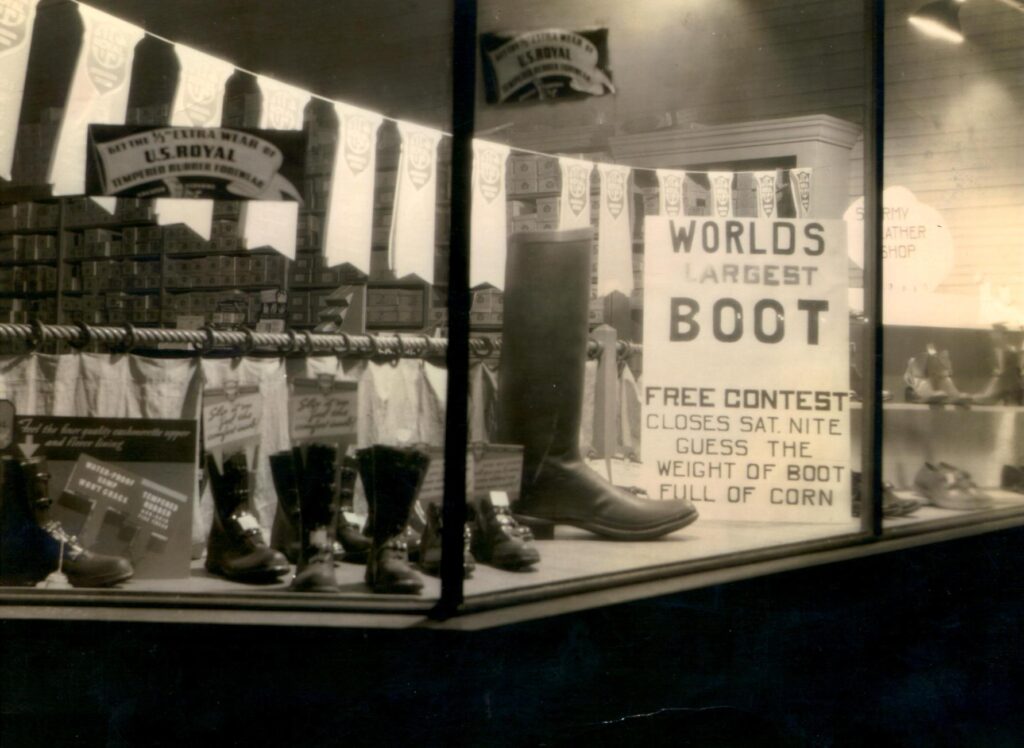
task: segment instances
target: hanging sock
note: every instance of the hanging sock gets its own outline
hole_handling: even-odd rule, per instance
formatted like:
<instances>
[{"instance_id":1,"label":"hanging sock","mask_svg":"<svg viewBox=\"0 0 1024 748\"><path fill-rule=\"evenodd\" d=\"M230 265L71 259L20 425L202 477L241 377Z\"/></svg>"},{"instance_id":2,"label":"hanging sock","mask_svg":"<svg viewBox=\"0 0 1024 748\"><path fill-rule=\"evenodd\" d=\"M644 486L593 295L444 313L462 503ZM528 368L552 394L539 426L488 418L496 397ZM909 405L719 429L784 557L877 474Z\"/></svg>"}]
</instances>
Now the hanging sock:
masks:
<instances>
[{"instance_id":1,"label":"hanging sock","mask_svg":"<svg viewBox=\"0 0 1024 748\"><path fill-rule=\"evenodd\" d=\"M630 215L630 185L631 167L600 163L598 167L601 182L600 203L598 222L598 294L603 296L617 290L629 296L633 289L632 237Z\"/></svg>"}]
</instances>

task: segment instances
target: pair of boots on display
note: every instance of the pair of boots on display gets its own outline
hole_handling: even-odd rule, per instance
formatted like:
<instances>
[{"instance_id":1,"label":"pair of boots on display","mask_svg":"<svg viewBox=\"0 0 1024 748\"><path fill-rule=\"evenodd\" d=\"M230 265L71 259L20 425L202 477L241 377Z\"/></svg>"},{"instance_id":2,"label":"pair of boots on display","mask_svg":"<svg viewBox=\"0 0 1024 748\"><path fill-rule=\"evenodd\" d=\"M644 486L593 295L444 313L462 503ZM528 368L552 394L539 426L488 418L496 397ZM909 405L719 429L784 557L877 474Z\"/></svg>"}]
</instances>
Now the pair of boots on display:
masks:
<instances>
[{"instance_id":1,"label":"pair of boots on display","mask_svg":"<svg viewBox=\"0 0 1024 748\"><path fill-rule=\"evenodd\" d=\"M475 569L477 562L510 571L526 570L540 561L540 555L533 543L534 537L529 528L517 522L507 506L497 505L489 497L485 497L469 505L469 518L464 529L464 575L468 579ZM441 563L442 507L436 504L429 504L426 510L426 525L419 543L418 564L430 575L439 575Z\"/></svg>"},{"instance_id":2,"label":"pair of boots on display","mask_svg":"<svg viewBox=\"0 0 1024 748\"><path fill-rule=\"evenodd\" d=\"M568 524L608 538L623 540L650 540L678 530L697 519L697 510L688 499L656 501L613 485L586 466L581 458L578 438L582 419L585 365L587 360L592 230L582 230L518 233L512 236L507 257L498 402L499 442L525 446L521 494L512 511L528 526L550 530L552 525Z\"/></svg>"},{"instance_id":3,"label":"pair of boots on display","mask_svg":"<svg viewBox=\"0 0 1024 748\"><path fill-rule=\"evenodd\" d=\"M423 581L410 564L406 530L410 513L429 465L429 456L418 450L375 445L357 452L356 459L344 458L340 471L341 488L335 492L337 452L333 447L313 444L306 448L304 457L300 448L271 456L271 466L279 501L272 536L272 545L287 554L298 566L292 589L303 591L338 592L333 568L335 543L341 543L346 560L366 563L365 582L378 594L419 594ZM367 524L363 534L348 522L339 529L339 501L351 500L357 467L365 490L369 512Z\"/></svg>"},{"instance_id":4,"label":"pair of boots on display","mask_svg":"<svg viewBox=\"0 0 1024 748\"><path fill-rule=\"evenodd\" d=\"M0 583L7 585L28 586L37 585L59 570L73 587L109 587L125 581L133 576L135 570L127 559L95 553L81 547L74 537L69 536L58 522L50 517L49 476L46 460L39 457L24 459L6 456L0 460L0 484L2 491L0 510Z\"/></svg>"}]
</instances>

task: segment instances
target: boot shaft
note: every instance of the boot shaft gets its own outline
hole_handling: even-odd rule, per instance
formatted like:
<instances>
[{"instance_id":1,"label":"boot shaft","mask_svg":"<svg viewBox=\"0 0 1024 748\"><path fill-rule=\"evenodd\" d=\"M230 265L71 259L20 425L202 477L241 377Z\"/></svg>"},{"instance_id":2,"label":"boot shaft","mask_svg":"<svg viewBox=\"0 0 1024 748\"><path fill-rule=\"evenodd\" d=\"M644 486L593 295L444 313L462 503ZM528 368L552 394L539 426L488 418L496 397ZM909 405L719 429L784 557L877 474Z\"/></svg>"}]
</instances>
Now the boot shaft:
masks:
<instances>
[{"instance_id":1,"label":"boot shaft","mask_svg":"<svg viewBox=\"0 0 1024 748\"><path fill-rule=\"evenodd\" d=\"M397 448L381 445L375 445L358 452L359 470L367 496L369 511L368 529L375 543L380 543L402 532L408 521L410 511L417 497L430 461L429 456L420 450L409 448Z\"/></svg>"},{"instance_id":2,"label":"boot shaft","mask_svg":"<svg viewBox=\"0 0 1024 748\"><path fill-rule=\"evenodd\" d=\"M528 472L543 455L554 455L568 459L577 458L588 338L588 316L591 258L591 230L585 229L561 232L541 232L513 235L508 254L498 401L499 438L503 443L525 444L524 469Z\"/></svg>"},{"instance_id":3,"label":"boot shaft","mask_svg":"<svg viewBox=\"0 0 1024 748\"><path fill-rule=\"evenodd\" d=\"M224 460L222 470L218 468L212 456L208 454L206 460L216 512L220 520L225 521L238 510L249 510L249 478L245 454L237 453Z\"/></svg>"}]
</instances>

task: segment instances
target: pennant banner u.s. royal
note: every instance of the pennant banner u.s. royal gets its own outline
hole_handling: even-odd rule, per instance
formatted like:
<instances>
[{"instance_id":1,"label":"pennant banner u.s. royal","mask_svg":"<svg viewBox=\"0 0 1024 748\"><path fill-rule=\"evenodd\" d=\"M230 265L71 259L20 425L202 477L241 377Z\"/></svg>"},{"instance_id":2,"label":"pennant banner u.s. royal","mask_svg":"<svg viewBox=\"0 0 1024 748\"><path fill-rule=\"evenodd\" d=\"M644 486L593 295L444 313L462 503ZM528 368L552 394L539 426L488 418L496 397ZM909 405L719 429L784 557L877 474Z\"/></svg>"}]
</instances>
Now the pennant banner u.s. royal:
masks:
<instances>
[{"instance_id":1,"label":"pennant banner u.s. royal","mask_svg":"<svg viewBox=\"0 0 1024 748\"><path fill-rule=\"evenodd\" d=\"M509 146L475 139L472 144L473 150L471 219L471 243L470 286L487 283L503 289L507 247L507 226L505 177Z\"/></svg>"},{"instance_id":2,"label":"pennant banner u.s. royal","mask_svg":"<svg viewBox=\"0 0 1024 748\"><path fill-rule=\"evenodd\" d=\"M559 220L559 229L584 228L590 226L590 180L594 164L592 162L565 157L561 157L559 161L562 177Z\"/></svg>"},{"instance_id":3,"label":"pennant banner u.s. royal","mask_svg":"<svg viewBox=\"0 0 1024 748\"><path fill-rule=\"evenodd\" d=\"M437 149L442 133L436 130L399 121L397 125L401 139L401 151L397 179L390 248L391 266L398 278L412 273L429 282L433 282L434 272L437 177Z\"/></svg>"},{"instance_id":4,"label":"pennant banner u.s. royal","mask_svg":"<svg viewBox=\"0 0 1024 748\"><path fill-rule=\"evenodd\" d=\"M774 169L770 171L757 171L752 173L756 194L757 218L775 218L777 213L776 187L777 183L777 173Z\"/></svg>"},{"instance_id":5,"label":"pennant banner u.s. royal","mask_svg":"<svg viewBox=\"0 0 1024 748\"><path fill-rule=\"evenodd\" d=\"M364 272L369 272L372 236L377 137L382 118L379 114L335 101L334 107L338 118L338 136L332 175L330 198L326 220L324 246L325 256L329 266L347 262Z\"/></svg>"},{"instance_id":6,"label":"pennant banner u.s. royal","mask_svg":"<svg viewBox=\"0 0 1024 748\"><path fill-rule=\"evenodd\" d=\"M797 218L811 216L811 202L812 178L813 170L809 168L794 168L789 170L790 186Z\"/></svg>"},{"instance_id":7,"label":"pennant banner u.s. royal","mask_svg":"<svg viewBox=\"0 0 1024 748\"><path fill-rule=\"evenodd\" d=\"M598 241L598 293L602 295L617 291L629 294L633 288L632 237L630 215L630 167L610 164L598 164L598 170L601 178Z\"/></svg>"},{"instance_id":8,"label":"pennant banner u.s. royal","mask_svg":"<svg viewBox=\"0 0 1024 748\"><path fill-rule=\"evenodd\" d=\"M246 246L250 248L269 246L294 260L296 250L298 219L298 205L258 200L246 204L243 208L241 224ZM291 131L302 131L304 124L304 110L311 97L309 92L263 76L257 76L262 97L260 127L274 130Z\"/></svg>"},{"instance_id":9,"label":"pennant banner u.s. royal","mask_svg":"<svg viewBox=\"0 0 1024 748\"><path fill-rule=\"evenodd\" d=\"M615 93L608 65L607 29L573 31L562 29L543 29L521 33L485 33L480 36L485 87L488 103L496 103Z\"/></svg>"},{"instance_id":10,"label":"pennant banner u.s. royal","mask_svg":"<svg viewBox=\"0 0 1024 748\"><path fill-rule=\"evenodd\" d=\"M85 193L88 127L93 124L124 124L135 48L144 35L143 29L84 5L77 5L84 27L83 39L49 170L48 181L53 183L53 195L72 195Z\"/></svg>"},{"instance_id":11,"label":"pennant banner u.s. royal","mask_svg":"<svg viewBox=\"0 0 1024 748\"><path fill-rule=\"evenodd\" d=\"M710 185L712 210L712 215L717 218L723 218L732 217L734 212L732 189L734 176L733 172L707 172Z\"/></svg>"},{"instance_id":12,"label":"pennant banner u.s. royal","mask_svg":"<svg viewBox=\"0 0 1024 748\"><path fill-rule=\"evenodd\" d=\"M684 186L686 175L686 171L659 169L656 172L659 184L659 215L671 218L677 218L685 215Z\"/></svg>"},{"instance_id":13,"label":"pennant banner u.s. royal","mask_svg":"<svg viewBox=\"0 0 1024 748\"><path fill-rule=\"evenodd\" d=\"M234 66L224 61L177 43L175 49L180 68L176 92L172 106L169 124L176 126L217 127L222 121L223 101L227 81L234 71ZM156 201L155 207L158 223L165 225L184 223L206 239L210 239L213 214L213 201L205 200L167 198Z\"/></svg>"},{"instance_id":14,"label":"pennant banner u.s. royal","mask_svg":"<svg viewBox=\"0 0 1024 748\"><path fill-rule=\"evenodd\" d=\"M39 0L0 0L0 178L11 180L20 109L23 96L31 38L36 8Z\"/></svg>"}]
</instances>

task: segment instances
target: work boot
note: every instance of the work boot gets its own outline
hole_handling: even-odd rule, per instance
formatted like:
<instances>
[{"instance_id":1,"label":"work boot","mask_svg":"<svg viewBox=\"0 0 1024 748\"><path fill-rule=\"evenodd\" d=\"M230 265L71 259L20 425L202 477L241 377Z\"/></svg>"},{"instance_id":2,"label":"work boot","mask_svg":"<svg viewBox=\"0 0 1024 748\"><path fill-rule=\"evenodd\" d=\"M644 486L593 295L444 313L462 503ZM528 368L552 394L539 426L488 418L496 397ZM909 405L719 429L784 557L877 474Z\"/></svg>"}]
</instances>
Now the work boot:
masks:
<instances>
[{"instance_id":1,"label":"work boot","mask_svg":"<svg viewBox=\"0 0 1024 748\"><path fill-rule=\"evenodd\" d=\"M651 540L686 526L697 518L697 510L689 500L654 501L614 486L586 466L581 459L578 438L582 415L585 365L587 357L591 253L591 230L514 233L508 252L498 407L499 442L525 447L521 496L512 509L527 524L569 524L609 538L628 540Z\"/></svg>"},{"instance_id":2,"label":"work boot","mask_svg":"<svg viewBox=\"0 0 1024 748\"><path fill-rule=\"evenodd\" d=\"M271 533L271 547L284 554L288 561L293 564L298 563L302 544L300 533L300 502L297 481L295 459L291 450L286 450L269 456L269 460L278 502Z\"/></svg>"},{"instance_id":3,"label":"work boot","mask_svg":"<svg viewBox=\"0 0 1024 748\"><path fill-rule=\"evenodd\" d=\"M49 475L45 458L18 459L4 456L0 464L2 487L2 503L0 517L0 584L29 586L37 584L59 568L74 587L109 587L129 579L135 573L128 559L94 553L81 547L74 538L65 532L59 522L50 518Z\"/></svg>"},{"instance_id":4,"label":"work boot","mask_svg":"<svg viewBox=\"0 0 1024 748\"><path fill-rule=\"evenodd\" d=\"M235 581L250 583L271 583L288 572L290 567L285 556L267 546L256 518L250 511L247 463L244 454L238 453L224 460L222 473L211 455L207 454L206 461L214 503L213 521L207 541L207 555L205 564L208 571Z\"/></svg>"},{"instance_id":5,"label":"work boot","mask_svg":"<svg viewBox=\"0 0 1024 748\"><path fill-rule=\"evenodd\" d=\"M432 503L426 506L426 523L419 542L418 564L428 574L436 576L440 573L442 552L442 506ZM470 578L475 568L475 559L471 549L473 535L470 527L467 523L464 529L464 578Z\"/></svg>"},{"instance_id":6,"label":"work boot","mask_svg":"<svg viewBox=\"0 0 1024 748\"><path fill-rule=\"evenodd\" d=\"M416 449L402 449L379 445L375 445L358 452L360 474L367 496L369 510L368 533L372 542L368 557L365 581L376 593L418 594L423 586L421 578L409 565L408 548L404 535L410 512L427 471L429 456Z\"/></svg>"},{"instance_id":7,"label":"work boot","mask_svg":"<svg viewBox=\"0 0 1024 748\"><path fill-rule=\"evenodd\" d=\"M540 558L539 552L533 544L533 537L530 530L516 521L507 506L495 505L490 497L484 496L479 501L476 506L472 548L474 556L482 563L508 570L520 570L525 569L539 562Z\"/></svg>"},{"instance_id":8,"label":"work boot","mask_svg":"<svg viewBox=\"0 0 1024 748\"><path fill-rule=\"evenodd\" d=\"M294 591L313 592L340 592L334 573L334 557L332 545L336 530L337 505L335 496L336 478L335 463L336 449L327 445L313 444L306 449L305 460L300 472L301 489L299 493L301 550L297 568L291 587Z\"/></svg>"},{"instance_id":9,"label":"work boot","mask_svg":"<svg viewBox=\"0 0 1024 748\"><path fill-rule=\"evenodd\" d=\"M339 497L340 510L337 519L336 542L336 556L348 563L366 564L371 544L370 538L361 532L360 526L346 518L345 513L353 510L355 487L359 463L355 458L347 455L341 459Z\"/></svg>"}]
</instances>

